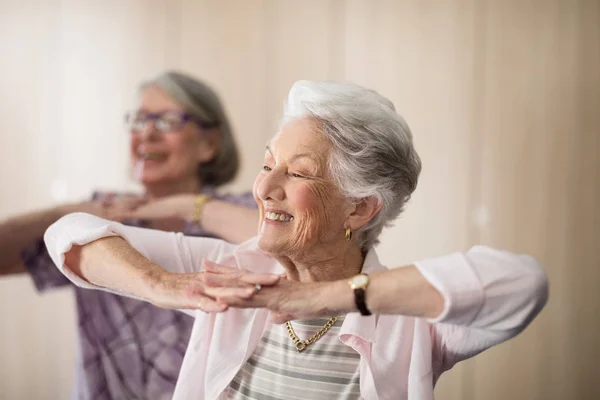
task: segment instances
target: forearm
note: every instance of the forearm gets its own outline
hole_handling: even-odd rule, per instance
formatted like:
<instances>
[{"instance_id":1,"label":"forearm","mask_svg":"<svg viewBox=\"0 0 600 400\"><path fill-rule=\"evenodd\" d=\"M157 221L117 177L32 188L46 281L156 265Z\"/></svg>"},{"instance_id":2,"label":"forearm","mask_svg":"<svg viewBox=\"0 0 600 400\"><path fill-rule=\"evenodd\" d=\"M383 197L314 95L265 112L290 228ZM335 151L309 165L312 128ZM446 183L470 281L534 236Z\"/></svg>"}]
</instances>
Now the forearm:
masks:
<instances>
[{"instance_id":1,"label":"forearm","mask_svg":"<svg viewBox=\"0 0 600 400\"><path fill-rule=\"evenodd\" d=\"M373 313L382 314L395 314L429 318L433 318L439 315L445 306L443 297L425 278L413 265L406 267L397 268L372 274L370 283L366 291L366 303Z\"/></svg>"},{"instance_id":2,"label":"forearm","mask_svg":"<svg viewBox=\"0 0 600 400\"><path fill-rule=\"evenodd\" d=\"M227 309L226 305L218 302L210 296L204 287L203 280L198 273L172 273L158 266L148 259L122 238L117 236L101 238L82 246L74 246L65 256L65 266L67 274L73 274L86 283L79 286L90 288L103 289L121 295L147 301L159 307L171 309L178 309L194 316L194 309L201 309L206 312L221 312ZM231 291L221 292L217 289L215 293L230 293L246 297L254 294L254 288L252 286ZM268 276L263 282L268 285L273 281Z\"/></svg>"},{"instance_id":3,"label":"forearm","mask_svg":"<svg viewBox=\"0 0 600 400\"><path fill-rule=\"evenodd\" d=\"M25 272L21 257L21 253L23 249L34 241L41 238L48 227L65 214L61 207L56 207L13 217L0 222L0 275L4 275Z\"/></svg>"},{"instance_id":4,"label":"forearm","mask_svg":"<svg viewBox=\"0 0 600 400\"><path fill-rule=\"evenodd\" d=\"M374 314L393 314L429 318L433 318L439 315L445 306L443 297L425 278L413 265L374 273L370 275L370 282L366 290L366 306ZM331 290L325 291L325 302L330 304L329 308L342 312L356 312L357 310L354 300L354 295L347 281L341 280L332 283Z\"/></svg>"},{"instance_id":5,"label":"forearm","mask_svg":"<svg viewBox=\"0 0 600 400\"><path fill-rule=\"evenodd\" d=\"M151 301L154 287L158 281L164 279L168 272L154 264L135 249L121 237L114 236L102 238L82 246L73 246L71 250L65 254L65 266L73 273L93 286L121 293L125 295Z\"/></svg>"},{"instance_id":6,"label":"forearm","mask_svg":"<svg viewBox=\"0 0 600 400\"><path fill-rule=\"evenodd\" d=\"M202 227L210 233L231 243L241 243L257 235L257 230L259 214L257 209L241 206L218 200L211 200L205 204L202 210L201 221Z\"/></svg>"}]
</instances>

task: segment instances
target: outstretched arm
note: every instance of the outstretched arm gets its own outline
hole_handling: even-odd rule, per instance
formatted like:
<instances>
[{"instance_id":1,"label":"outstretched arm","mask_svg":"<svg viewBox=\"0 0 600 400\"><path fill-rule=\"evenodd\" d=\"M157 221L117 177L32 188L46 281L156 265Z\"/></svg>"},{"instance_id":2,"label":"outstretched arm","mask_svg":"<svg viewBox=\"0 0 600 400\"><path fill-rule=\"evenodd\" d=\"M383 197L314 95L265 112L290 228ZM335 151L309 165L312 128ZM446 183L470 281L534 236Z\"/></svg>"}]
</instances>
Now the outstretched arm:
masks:
<instances>
[{"instance_id":1,"label":"outstretched arm","mask_svg":"<svg viewBox=\"0 0 600 400\"><path fill-rule=\"evenodd\" d=\"M171 308L194 309L199 308L209 312L222 311L228 307L213 300L218 295L223 295L223 288L216 292L205 289L201 272L203 259L210 259L235 265L233 255L236 246L217 239L189 237L180 234L130 227L83 213L66 215L50 227L45 234L46 245L55 264L71 281L80 286L92 289L100 289L145 300L162 307ZM249 297L254 293L254 283L275 282L277 277L259 276L240 283L237 288L227 288L227 295Z\"/></svg>"},{"instance_id":2,"label":"outstretched arm","mask_svg":"<svg viewBox=\"0 0 600 400\"><path fill-rule=\"evenodd\" d=\"M255 202L250 194L239 196L231 196L224 198L213 198L202 204L199 211L196 206L197 194L178 194L148 201L147 203L133 210L118 215L114 215L111 219L121 220L131 218L149 220L153 229L180 231L187 235L194 236L203 236L210 235L221 238L232 243L241 243L256 235L259 217Z\"/></svg>"},{"instance_id":3,"label":"outstretched arm","mask_svg":"<svg viewBox=\"0 0 600 400\"><path fill-rule=\"evenodd\" d=\"M375 314L394 314L427 318L431 324L434 354L441 370L449 369L456 362L472 356L521 332L543 308L548 298L548 284L544 271L532 257L478 246L465 253L457 253L442 257L422 261L411 265L373 273L366 294L366 305ZM223 302L235 307L265 307L275 312L274 318L277 323L291 319L343 314L356 311L353 294L347 282L342 280L333 282L301 283L281 280L277 285L264 288L250 300L242 300L235 298L218 298ZM227 275L232 272L226 267L209 265L205 279L210 286L228 287Z\"/></svg>"},{"instance_id":4,"label":"outstretched arm","mask_svg":"<svg viewBox=\"0 0 600 400\"><path fill-rule=\"evenodd\" d=\"M108 216L107 209L107 201L99 200L86 201L61 205L10 217L0 221L0 275L26 272L22 256L23 250L37 241L41 238L48 227L64 215L77 211L81 211L91 213L95 215Z\"/></svg>"}]
</instances>

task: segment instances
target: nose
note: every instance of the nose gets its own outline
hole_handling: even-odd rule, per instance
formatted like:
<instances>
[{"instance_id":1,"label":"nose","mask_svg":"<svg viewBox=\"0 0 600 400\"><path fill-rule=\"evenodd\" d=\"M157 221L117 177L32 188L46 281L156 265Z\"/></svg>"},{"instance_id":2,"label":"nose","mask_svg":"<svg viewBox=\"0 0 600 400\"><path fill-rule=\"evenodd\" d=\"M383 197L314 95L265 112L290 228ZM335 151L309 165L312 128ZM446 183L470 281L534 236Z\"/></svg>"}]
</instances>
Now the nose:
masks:
<instances>
[{"instance_id":1,"label":"nose","mask_svg":"<svg viewBox=\"0 0 600 400\"><path fill-rule=\"evenodd\" d=\"M256 192L259 198L263 201L271 200L282 201L285 197L285 191L283 185L284 174L280 173L274 169L267 173L257 187Z\"/></svg>"},{"instance_id":2,"label":"nose","mask_svg":"<svg viewBox=\"0 0 600 400\"><path fill-rule=\"evenodd\" d=\"M147 141L153 138L156 138L160 133L155 127L155 121L153 120L148 120L144 123L142 128L135 131L138 137L142 140Z\"/></svg>"}]
</instances>

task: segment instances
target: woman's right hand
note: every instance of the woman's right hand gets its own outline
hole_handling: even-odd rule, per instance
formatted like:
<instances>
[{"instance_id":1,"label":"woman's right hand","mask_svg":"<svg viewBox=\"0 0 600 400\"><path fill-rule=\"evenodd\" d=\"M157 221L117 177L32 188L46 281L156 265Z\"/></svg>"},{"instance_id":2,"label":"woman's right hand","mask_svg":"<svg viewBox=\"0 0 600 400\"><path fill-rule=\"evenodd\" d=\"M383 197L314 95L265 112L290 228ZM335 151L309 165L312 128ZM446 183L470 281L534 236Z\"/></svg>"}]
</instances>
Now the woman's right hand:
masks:
<instances>
[{"instance_id":1,"label":"woman's right hand","mask_svg":"<svg viewBox=\"0 0 600 400\"><path fill-rule=\"evenodd\" d=\"M151 302L158 307L172 309L199 309L205 312L224 312L230 306L216 299L223 298L237 298L241 300L250 300L256 293L256 285L267 286L276 284L280 279L279 275L267 274L248 274L241 270L234 286L226 287L215 287L206 285L206 276L204 272L194 273L170 273L163 270L155 275L157 276L150 277L153 287L151 291L152 295Z\"/></svg>"}]
</instances>

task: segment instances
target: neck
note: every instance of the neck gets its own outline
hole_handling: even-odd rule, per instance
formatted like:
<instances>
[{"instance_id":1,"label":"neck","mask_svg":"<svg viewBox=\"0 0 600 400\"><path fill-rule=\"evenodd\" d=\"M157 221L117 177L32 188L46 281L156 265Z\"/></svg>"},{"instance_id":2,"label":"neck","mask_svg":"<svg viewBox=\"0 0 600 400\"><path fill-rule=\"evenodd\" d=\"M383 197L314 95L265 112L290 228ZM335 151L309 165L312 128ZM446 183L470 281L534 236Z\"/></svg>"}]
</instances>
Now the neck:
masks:
<instances>
[{"instance_id":1,"label":"neck","mask_svg":"<svg viewBox=\"0 0 600 400\"><path fill-rule=\"evenodd\" d=\"M202 186L201 182L198 179L194 178L193 179L171 182L166 182L148 183L144 184L147 195L152 198L157 198L180 194L191 193L197 193L201 190Z\"/></svg>"},{"instance_id":2,"label":"neck","mask_svg":"<svg viewBox=\"0 0 600 400\"><path fill-rule=\"evenodd\" d=\"M300 256L282 257L276 257L281 264L286 268L287 279L303 282L308 282L331 281L349 278L360 273L364 262L364 255L361 250L356 244L352 243L345 246L332 246L333 249L339 249L343 247L342 251L334 252L324 250L320 250L305 252Z\"/></svg>"}]
</instances>

